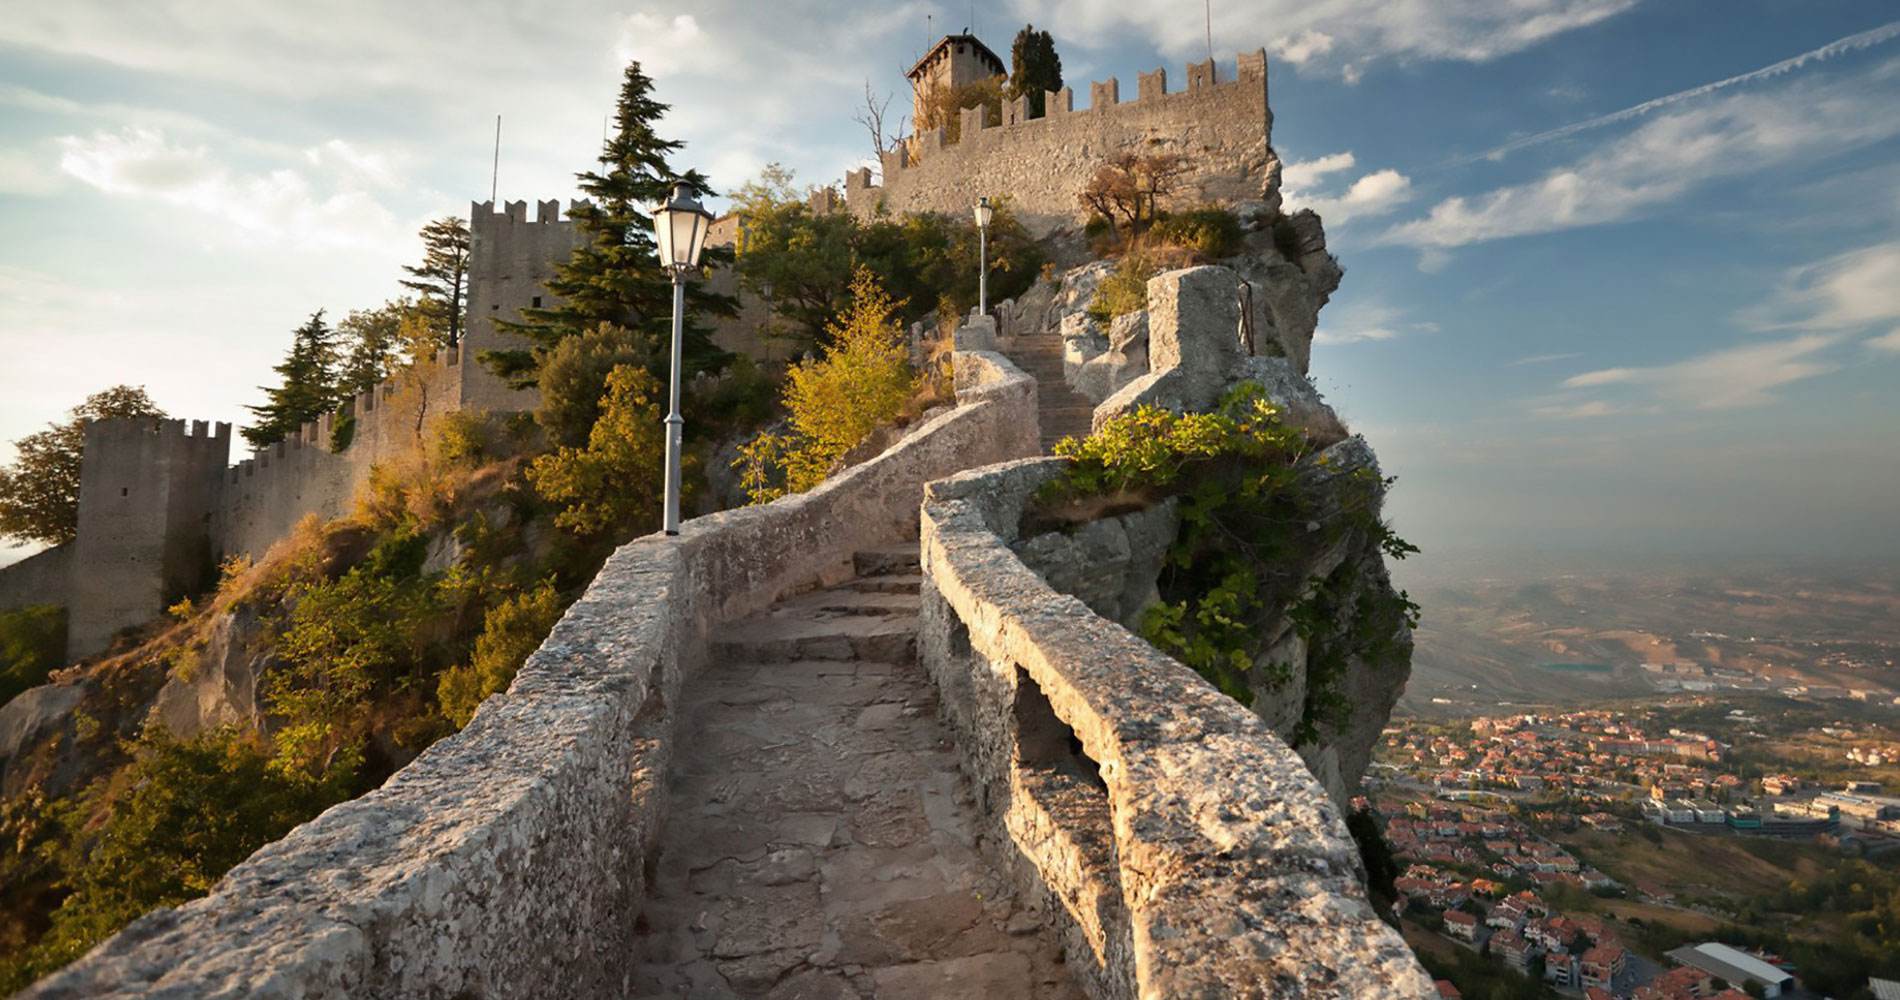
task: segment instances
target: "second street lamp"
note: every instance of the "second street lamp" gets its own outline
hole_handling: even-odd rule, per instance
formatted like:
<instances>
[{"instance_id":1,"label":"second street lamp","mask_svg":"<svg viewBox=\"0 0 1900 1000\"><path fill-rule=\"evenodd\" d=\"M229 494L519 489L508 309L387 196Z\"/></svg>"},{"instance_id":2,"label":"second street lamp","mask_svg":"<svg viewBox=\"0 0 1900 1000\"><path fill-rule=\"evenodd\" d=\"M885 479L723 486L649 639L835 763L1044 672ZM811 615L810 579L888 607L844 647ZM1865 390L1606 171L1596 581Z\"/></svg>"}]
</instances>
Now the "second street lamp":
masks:
<instances>
[{"instance_id":1,"label":"second street lamp","mask_svg":"<svg viewBox=\"0 0 1900 1000\"><path fill-rule=\"evenodd\" d=\"M974 218L979 231L979 294L978 315L987 315L987 230L991 221L993 209L985 195L973 209Z\"/></svg>"},{"instance_id":2,"label":"second street lamp","mask_svg":"<svg viewBox=\"0 0 1900 1000\"><path fill-rule=\"evenodd\" d=\"M654 224L658 257L663 268L670 272L673 286L669 411L666 422L663 530L669 536L678 535L680 519L682 417L680 411L683 341L684 282L687 273L697 267L713 217L695 197L691 184L675 183L672 199L654 209Z\"/></svg>"}]
</instances>

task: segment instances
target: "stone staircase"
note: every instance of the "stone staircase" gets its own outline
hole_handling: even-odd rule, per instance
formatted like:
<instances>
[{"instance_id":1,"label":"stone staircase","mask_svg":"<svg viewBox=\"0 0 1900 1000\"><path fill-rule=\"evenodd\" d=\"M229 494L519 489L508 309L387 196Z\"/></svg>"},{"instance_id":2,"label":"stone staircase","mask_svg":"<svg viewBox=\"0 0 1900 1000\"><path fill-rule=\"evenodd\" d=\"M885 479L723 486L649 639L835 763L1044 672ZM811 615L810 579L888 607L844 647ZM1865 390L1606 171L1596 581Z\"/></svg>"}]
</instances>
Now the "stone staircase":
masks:
<instances>
[{"instance_id":1,"label":"stone staircase","mask_svg":"<svg viewBox=\"0 0 1900 1000\"><path fill-rule=\"evenodd\" d=\"M1047 454L1056 442L1067 436L1085 437L1090 431L1094 404L1070 387L1063 376L1061 336L1051 333L998 338L1000 351L1025 372L1036 379L1038 388L1038 403L1042 450Z\"/></svg>"},{"instance_id":2,"label":"stone staircase","mask_svg":"<svg viewBox=\"0 0 1900 1000\"><path fill-rule=\"evenodd\" d=\"M915 547L858 553L855 580L790 598L716 634L709 662L680 693L679 746L669 777L669 817L636 944L634 996L834 1000L876 997L968 998L975 1000L1082 996L1068 974L1050 915L1023 909L979 853L977 813L948 731L937 717L934 688L914 657L920 575Z\"/></svg>"}]
</instances>

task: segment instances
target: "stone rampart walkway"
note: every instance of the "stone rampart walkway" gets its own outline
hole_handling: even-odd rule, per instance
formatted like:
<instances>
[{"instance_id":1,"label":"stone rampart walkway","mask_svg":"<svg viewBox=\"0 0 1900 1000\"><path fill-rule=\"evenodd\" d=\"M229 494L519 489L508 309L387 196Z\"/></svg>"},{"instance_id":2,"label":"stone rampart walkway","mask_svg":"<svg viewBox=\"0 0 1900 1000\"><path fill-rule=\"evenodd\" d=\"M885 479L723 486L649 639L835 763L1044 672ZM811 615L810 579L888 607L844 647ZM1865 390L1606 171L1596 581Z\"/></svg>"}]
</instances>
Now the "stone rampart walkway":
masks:
<instances>
[{"instance_id":1,"label":"stone rampart walkway","mask_svg":"<svg viewBox=\"0 0 1900 1000\"><path fill-rule=\"evenodd\" d=\"M1036 380L1042 451L1047 455L1056 442L1067 436L1085 437L1090 433L1094 404L1070 386L1064 376L1062 339L1054 334L1034 334L1000 338L1000 349L1013 362Z\"/></svg>"},{"instance_id":2,"label":"stone rampart walkway","mask_svg":"<svg viewBox=\"0 0 1900 1000\"><path fill-rule=\"evenodd\" d=\"M937 719L934 690L914 657L918 585L915 551L859 553L855 581L792 598L715 636L708 664L683 690L668 820L636 956L636 996L824 1000L883 997L1003 1000L1082 997L1067 975L1048 915L1021 908L977 851L978 819L948 731Z\"/></svg>"}]
</instances>

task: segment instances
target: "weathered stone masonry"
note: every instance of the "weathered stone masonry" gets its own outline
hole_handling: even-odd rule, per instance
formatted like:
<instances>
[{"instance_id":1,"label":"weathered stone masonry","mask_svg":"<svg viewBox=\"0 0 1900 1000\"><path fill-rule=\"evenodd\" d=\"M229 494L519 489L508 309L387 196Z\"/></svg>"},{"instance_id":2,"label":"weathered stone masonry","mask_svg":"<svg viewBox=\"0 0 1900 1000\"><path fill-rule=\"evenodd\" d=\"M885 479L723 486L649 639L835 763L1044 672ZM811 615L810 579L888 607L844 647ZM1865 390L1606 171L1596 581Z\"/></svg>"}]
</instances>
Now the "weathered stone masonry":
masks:
<instances>
[{"instance_id":1,"label":"weathered stone masonry","mask_svg":"<svg viewBox=\"0 0 1900 1000\"><path fill-rule=\"evenodd\" d=\"M868 167L846 174L845 197L851 211L863 219L878 213L934 211L963 215L982 196L1007 196L1019 218L1039 236L1082 221L1078 195L1103 163L1120 152L1173 152L1188 156L1187 170L1174 203L1185 206L1214 202L1230 205L1266 201L1277 182L1278 162L1273 153L1265 51L1239 55L1231 76L1212 60L1188 66L1186 90L1168 93L1165 69L1141 75L1137 99L1122 104L1118 80L1093 83L1089 108L1076 111L1070 88L1047 94L1045 117L1028 119L1026 96L1005 104L1002 123L988 120L983 109L965 109L959 142L945 146L941 129L929 130L882 158L882 185L873 185Z\"/></svg>"},{"instance_id":2,"label":"weathered stone masonry","mask_svg":"<svg viewBox=\"0 0 1900 1000\"><path fill-rule=\"evenodd\" d=\"M483 997L623 997L634 928L662 809L679 680L701 662L714 626L755 612L791 589L848 576L854 550L916 537L922 484L965 467L1033 454L1037 443L1033 382L998 355L958 354L958 406L914 431L886 452L805 494L687 521L678 540L649 536L618 551L523 668L506 694L489 699L464 731L438 743L375 792L331 809L235 868L209 897L143 917L75 963L25 992L30 998L206 998Z\"/></svg>"}]
</instances>

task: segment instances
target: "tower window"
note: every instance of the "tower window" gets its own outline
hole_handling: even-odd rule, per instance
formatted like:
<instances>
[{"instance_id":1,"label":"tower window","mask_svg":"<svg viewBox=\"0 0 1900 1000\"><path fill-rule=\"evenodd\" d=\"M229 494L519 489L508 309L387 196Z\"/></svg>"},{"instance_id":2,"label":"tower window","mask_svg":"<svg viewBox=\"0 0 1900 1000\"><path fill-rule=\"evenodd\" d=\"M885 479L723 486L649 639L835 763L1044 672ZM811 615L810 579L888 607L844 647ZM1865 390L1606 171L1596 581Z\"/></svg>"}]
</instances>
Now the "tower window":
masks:
<instances>
[{"instance_id":1,"label":"tower window","mask_svg":"<svg viewBox=\"0 0 1900 1000\"><path fill-rule=\"evenodd\" d=\"M121 496L125 497L129 496L129 488L121 488Z\"/></svg>"},{"instance_id":2,"label":"tower window","mask_svg":"<svg viewBox=\"0 0 1900 1000\"><path fill-rule=\"evenodd\" d=\"M541 308L542 304L542 296L534 296L532 299L532 308Z\"/></svg>"}]
</instances>

